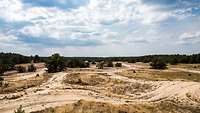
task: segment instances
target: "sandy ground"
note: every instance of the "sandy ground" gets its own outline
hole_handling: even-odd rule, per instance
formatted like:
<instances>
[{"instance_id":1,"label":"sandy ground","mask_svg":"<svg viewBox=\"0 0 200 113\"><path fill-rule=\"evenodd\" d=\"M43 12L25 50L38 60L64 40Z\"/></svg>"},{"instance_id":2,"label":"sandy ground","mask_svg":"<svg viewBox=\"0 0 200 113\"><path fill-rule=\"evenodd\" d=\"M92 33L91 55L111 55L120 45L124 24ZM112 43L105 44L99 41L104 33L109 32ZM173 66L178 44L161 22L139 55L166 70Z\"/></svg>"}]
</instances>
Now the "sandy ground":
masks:
<instances>
[{"instance_id":1,"label":"sandy ground","mask_svg":"<svg viewBox=\"0 0 200 113\"><path fill-rule=\"evenodd\" d=\"M15 109L22 105L26 112L41 110L49 107L53 107L76 102L81 99L88 100L93 100L103 102L108 102L118 104L123 104L128 102L131 103L139 103L158 102L167 100L171 100L176 103L184 107L185 106L197 107L200 106L200 83L194 82L172 81L149 81L132 79L116 74L116 73L124 70L125 69L132 69L141 68L141 66L131 65L127 63L123 63L124 68L119 69L115 68L111 68L105 69L100 71L94 67L91 67L97 71L92 72L88 71L80 71L80 73L91 73L89 74L96 73L106 73L109 75L108 78L112 80L118 80L132 84L147 84L153 87L150 89L145 89L144 91L138 92L131 91L126 93L125 95L109 96L101 92L101 90L98 91L98 87L87 86L81 87L83 86L72 85L63 83L64 78L65 80L66 75L71 72L65 72L55 73L48 81L37 87L29 88L24 91L16 93L6 94L0 94L0 113L13 113L14 109ZM27 79L34 76L38 73L40 74L45 72L44 68L40 68L36 73L30 73L26 75L17 75L13 77L7 79ZM17 99L13 99L9 100L4 98L5 96L9 96L11 95L24 95ZM195 71L195 73L199 73L199 71ZM189 70L183 70L186 71L191 71Z\"/></svg>"}]
</instances>

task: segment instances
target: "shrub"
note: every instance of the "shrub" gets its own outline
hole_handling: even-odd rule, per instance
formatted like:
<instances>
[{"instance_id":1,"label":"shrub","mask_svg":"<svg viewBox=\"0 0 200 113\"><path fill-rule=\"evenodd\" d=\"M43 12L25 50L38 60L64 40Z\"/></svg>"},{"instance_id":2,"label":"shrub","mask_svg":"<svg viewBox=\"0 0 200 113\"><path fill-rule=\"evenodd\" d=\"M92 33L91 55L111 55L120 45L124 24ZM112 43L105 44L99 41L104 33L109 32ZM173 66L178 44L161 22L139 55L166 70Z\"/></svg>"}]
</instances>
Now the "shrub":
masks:
<instances>
[{"instance_id":1,"label":"shrub","mask_svg":"<svg viewBox=\"0 0 200 113\"><path fill-rule=\"evenodd\" d=\"M0 76L3 76L4 73L6 69L5 70L5 66L0 64Z\"/></svg>"},{"instance_id":2,"label":"shrub","mask_svg":"<svg viewBox=\"0 0 200 113\"><path fill-rule=\"evenodd\" d=\"M28 72L35 72L36 71L36 67L32 64L28 66Z\"/></svg>"},{"instance_id":3,"label":"shrub","mask_svg":"<svg viewBox=\"0 0 200 113\"><path fill-rule=\"evenodd\" d=\"M25 109L24 111L21 104L20 106L16 111L15 109L14 113L25 113Z\"/></svg>"},{"instance_id":4,"label":"shrub","mask_svg":"<svg viewBox=\"0 0 200 113\"><path fill-rule=\"evenodd\" d=\"M92 61L92 64L95 65L97 63L94 61Z\"/></svg>"},{"instance_id":5,"label":"shrub","mask_svg":"<svg viewBox=\"0 0 200 113\"><path fill-rule=\"evenodd\" d=\"M26 68L22 66L16 66L16 70L20 73L22 73L26 72Z\"/></svg>"},{"instance_id":6,"label":"shrub","mask_svg":"<svg viewBox=\"0 0 200 113\"><path fill-rule=\"evenodd\" d=\"M4 78L0 76L0 81L3 81L4 79Z\"/></svg>"},{"instance_id":7,"label":"shrub","mask_svg":"<svg viewBox=\"0 0 200 113\"><path fill-rule=\"evenodd\" d=\"M53 73L63 71L65 67L65 65L64 58L58 54L53 54L50 58L49 56L47 63L46 61L46 66L48 70L46 70L50 73Z\"/></svg>"},{"instance_id":8,"label":"shrub","mask_svg":"<svg viewBox=\"0 0 200 113\"><path fill-rule=\"evenodd\" d=\"M88 61L85 61L73 59L74 60L70 60L68 61L66 66L70 68L86 68L90 66L90 65Z\"/></svg>"},{"instance_id":9,"label":"shrub","mask_svg":"<svg viewBox=\"0 0 200 113\"><path fill-rule=\"evenodd\" d=\"M136 60L135 59L132 59L128 60L128 63L136 63Z\"/></svg>"},{"instance_id":10,"label":"shrub","mask_svg":"<svg viewBox=\"0 0 200 113\"><path fill-rule=\"evenodd\" d=\"M113 62L112 61L108 61L105 66L108 67L113 67Z\"/></svg>"},{"instance_id":11,"label":"shrub","mask_svg":"<svg viewBox=\"0 0 200 113\"><path fill-rule=\"evenodd\" d=\"M84 67L90 67L90 63L86 61L84 63Z\"/></svg>"},{"instance_id":12,"label":"shrub","mask_svg":"<svg viewBox=\"0 0 200 113\"><path fill-rule=\"evenodd\" d=\"M4 86L3 85L4 78L0 76L0 87Z\"/></svg>"},{"instance_id":13,"label":"shrub","mask_svg":"<svg viewBox=\"0 0 200 113\"><path fill-rule=\"evenodd\" d=\"M166 63L159 59L157 59L153 60L150 64L151 68L154 69L166 69L167 67Z\"/></svg>"},{"instance_id":14,"label":"shrub","mask_svg":"<svg viewBox=\"0 0 200 113\"><path fill-rule=\"evenodd\" d=\"M171 65L177 65L178 63L178 59L177 58L173 58L170 62Z\"/></svg>"},{"instance_id":15,"label":"shrub","mask_svg":"<svg viewBox=\"0 0 200 113\"><path fill-rule=\"evenodd\" d=\"M122 63L117 63L116 62L115 67L122 67Z\"/></svg>"},{"instance_id":16,"label":"shrub","mask_svg":"<svg viewBox=\"0 0 200 113\"><path fill-rule=\"evenodd\" d=\"M104 67L104 62L102 61L100 62L95 66L99 69L103 69Z\"/></svg>"}]
</instances>

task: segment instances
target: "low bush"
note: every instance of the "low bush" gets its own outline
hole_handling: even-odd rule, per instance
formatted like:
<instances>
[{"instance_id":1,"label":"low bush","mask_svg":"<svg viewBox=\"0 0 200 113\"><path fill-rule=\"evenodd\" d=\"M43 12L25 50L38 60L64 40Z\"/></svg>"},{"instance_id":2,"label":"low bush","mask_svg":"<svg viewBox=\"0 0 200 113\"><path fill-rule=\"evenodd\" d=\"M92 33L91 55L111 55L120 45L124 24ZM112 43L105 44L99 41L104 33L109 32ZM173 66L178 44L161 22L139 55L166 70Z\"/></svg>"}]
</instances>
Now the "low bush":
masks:
<instances>
[{"instance_id":1,"label":"low bush","mask_svg":"<svg viewBox=\"0 0 200 113\"><path fill-rule=\"evenodd\" d=\"M113 67L114 66L112 61L108 61L107 63L106 61L105 67Z\"/></svg>"},{"instance_id":2,"label":"low bush","mask_svg":"<svg viewBox=\"0 0 200 113\"><path fill-rule=\"evenodd\" d=\"M26 72L26 68L22 66L16 66L16 70L20 73L22 73Z\"/></svg>"},{"instance_id":3,"label":"low bush","mask_svg":"<svg viewBox=\"0 0 200 113\"><path fill-rule=\"evenodd\" d=\"M32 64L28 66L28 72L35 72L36 71L36 67Z\"/></svg>"},{"instance_id":4,"label":"low bush","mask_svg":"<svg viewBox=\"0 0 200 113\"><path fill-rule=\"evenodd\" d=\"M128 63L136 63L136 60L135 59L132 59L128 60Z\"/></svg>"},{"instance_id":5,"label":"low bush","mask_svg":"<svg viewBox=\"0 0 200 113\"><path fill-rule=\"evenodd\" d=\"M166 69L167 68L167 64L161 60L160 59L157 59L153 60L150 64L151 68L154 69Z\"/></svg>"},{"instance_id":6,"label":"low bush","mask_svg":"<svg viewBox=\"0 0 200 113\"><path fill-rule=\"evenodd\" d=\"M122 63L117 63L116 62L115 67L122 67Z\"/></svg>"},{"instance_id":7,"label":"low bush","mask_svg":"<svg viewBox=\"0 0 200 113\"><path fill-rule=\"evenodd\" d=\"M93 60L91 64L95 65L97 63L94 61Z\"/></svg>"},{"instance_id":8,"label":"low bush","mask_svg":"<svg viewBox=\"0 0 200 113\"><path fill-rule=\"evenodd\" d=\"M4 86L3 85L4 78L0 76L0 87Z\"/></svg>"},{"instance_id":9,"label":"low bush","mask_svg":"<svg viewBox=\"0 0 200 113\"><path fill-rule=\"evenodd\" d=\"M104 62L102 61L98 63L97 63L96 67L99 69L103 69L104 67Z\"/></svg>"},{"instance_id":10,"label":"low bush","mask_svg":"<svg viewBox=\"0 0 200 113\"><path fill-rule=\"evenodd\" d=\"M20 106L16 111L15 109L14 113L25 113L25 109L24 111L21 104Z\"/></svg>"},{"instance_id":11,"label":"low bush","mask_svg":"<svg viewBox=\"0 0 200 113\"><path fill-rule=\"evenodd\" d=\"M66 63L66 67L73 68L86 68L90 66L90 63L87 61L78 60L74 59L75 60L70 60Z\"/></svg>"},{"instance_id":12,"label":"low bush","mask_svg":"<svg viewBox=\"0 0 200 113\"><path fill-rule=\"evenodd\" d=\"M3 81L4 79L1 75L0 77L0 81Z\"/></svg>"},{"instance_id":13,"label":"low bush","mask_svg":"<svg viewBox=\"0 0 200 113\"><path fill-rule=\"evenodd\" d=\"M0 64L0 76L3 76L4 73L6 69L5 70L5 66Z\"/></svg>"}]
</instances>

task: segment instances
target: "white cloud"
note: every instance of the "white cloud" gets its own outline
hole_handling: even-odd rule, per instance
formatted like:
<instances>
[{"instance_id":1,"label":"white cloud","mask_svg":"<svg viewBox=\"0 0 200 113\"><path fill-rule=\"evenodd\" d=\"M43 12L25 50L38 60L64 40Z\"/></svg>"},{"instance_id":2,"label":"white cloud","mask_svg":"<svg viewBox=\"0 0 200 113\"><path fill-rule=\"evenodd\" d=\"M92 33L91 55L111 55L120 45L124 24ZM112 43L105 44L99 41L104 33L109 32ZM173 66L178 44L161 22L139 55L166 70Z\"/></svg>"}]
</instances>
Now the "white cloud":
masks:
<instances>
[{"instance_id":1,"label":"white cloud","mask_svg":"<svg viewBox=\"0 0 200 113\"><path fill-rule=\"evenodd\" d=\"M31 45L31 43L25 42L30 40L22 39L26 37L31 38L36 38L34 43L40 43L41 45L50 44L43 42L50 40L51 44L60 44L63 48L63 46L67 47L67 44L72 45L74 44L70 44L76 42L75 47L79 44L87 46L87 40L88 43L99 42L105 45L103 46L112 45L116 45L125 46L132 43L138 45L141 43L150 44L147 42L154 43L154 40L165 40L168 34L167 32L171 28L170 22L165 20L173 18L179 19L183 19L187 16L187 12L191 12L190 8L176 10L172 9L168 10L161 10L159 5L152 5L146 4L142 2L144 0L90 0L90 2L74 9L67 10L58 8L56 6L52 7L45 7L27 4L25 4L20 0L0 0L0 19L5 21L9 23L17 23L16 27L17 25L21 27L19 29L12 29L15 26L8 27L13 30L10 33L10 35L0 35L0 41L17 40L17 35L23 42ZM192 42L197 41L200 33L186 33L180 36L180 40L188 41L188 39L193 40ZM24 25L20 26L19 23L21 22L29 23ZM172 30L172 34L180 30L174 28L174 32ZM57 2L63 2L65 5L65 0L60 0ZM160 29L162 27L165 29ZM21 34L23 38L20 37Z\"/></svg>"},{"instance_id":2,"label":"white cloud","mask_svg":"<svg viewBox=\"0 0 200 113\"><path fill-rule=\"evenodd\" d=\"M32 7L27 7L19 0L1 0L0 4L0 11L1 17L2 17L9 20L10 21L26 21L34 19L39 17L43 17L47 19L51 18L58 19L61 17L73 23L73 22L78 21L78 22L82 21L84 23L90 23L99 24L103 22L116 22L121 21L121 22L125 21L126 22L131 20L133 21L137 21L148 24L146 23L158 22L164 20L170 16L170 14L166 12L163 12L157 11L155 6L151 6L143 4L140 0L90 0L90 4L80 7L80 8L69 11L63 11L59 9L54 8Z\"/></svg>"},{"instance_id":3,"label":"white cloud","mask_svg":"<svg viewBox=\"0 0 200 113\"><path fill-rule=\"evenodd\" d=\"M180 37L180 39L187 40L193 39L192 40L196 39L200 39L200 32L185 32L187 33L183 33Z\"/></svg>"},{"instance_id":4,"label":"white cloud","mask_svg":"<svg viewBox=\"0 0 200 113\"><path fill-rule=\"evenodd\" d=\"M122 25L124 24L135 23L140 24L143 26L159 22L169 18L170 13L166 12L161 12L155 9L158 7L149 6L145 5L139 0L91 0L89 4L85 6L80 7L80 8L68 11L57 9L59 8L30 7L26 7L18 0L16 0L19 5L14 7L18 7L18 14L12 10L10 11L10 7L7 8L7 16L3 16L4 18L8 18L8 21L27 21L33 24L20 29L18 32L35 37L62 39L71 38L71 39L80 38L81 40L86 39L97 39L101 40L106 43L118 42L124 38L124 36L121 36L121 31L113 31L112 27L107 29L105 26L114 24L118 24ZM10 18L14 16L16 18ZM119 29L121 29L119 25ZM131 26L126 26L129 27Z\"/></svg>"},{"instance_id":5,"label":"white cloud","mask_svg":"<svg viewBox=\"0 0 200 113\"><path fill-rule=\"evenodd\" d=\"M179 38L180 40L176 43L181 44L196 44L200 42L200 32L187 32L183 33L182 36L181 34Z\"/></svg>"},{"instance_id":6,"label":"white cloud","mask_svg":"<svg viewBox=\"0 0 200 113\"><path fill-rule=\"evenodd\" d=\"M0 41L5 41L9 42L10 41L17 40L17 37L13 35L10 35L0 34Z\"/></svg>"},{"instance_id":7,"label":"white cloud","mask_svg":"<svg viewBox=\"0 0 200 113\"><path fill-rule=\"evenodd\" d=\"M23 6L23 4L18 0L1 0L0 3L0 17L4 19L9 21L13 21L17 19L21 18L21 16L17 14L20 13L21 13Z\"/></svg>"}]
</instances>

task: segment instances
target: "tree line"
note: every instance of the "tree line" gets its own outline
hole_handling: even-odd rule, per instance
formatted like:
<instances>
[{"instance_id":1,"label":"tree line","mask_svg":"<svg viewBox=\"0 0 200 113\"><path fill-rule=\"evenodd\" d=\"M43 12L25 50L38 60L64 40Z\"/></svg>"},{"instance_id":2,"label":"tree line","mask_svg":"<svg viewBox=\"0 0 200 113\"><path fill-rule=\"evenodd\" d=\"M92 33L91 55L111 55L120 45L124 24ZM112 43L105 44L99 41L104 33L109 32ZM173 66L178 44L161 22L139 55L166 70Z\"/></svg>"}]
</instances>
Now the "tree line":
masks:
<instances>
[{"instance_id":1,"label":"tree line","mask_svg":"<svg viewBox=\"0 0 200 113\"><path fill-rule=\"evenodd\" d=\"M169 63L173 65L180 63L187 63L191 64L196 63L200 63L200 54L184 55L176 54L174 55L151 55L135 57L61 57L63 61L64 66L72 68L77 68L77 67L81 68L88 67L89 65L89 63L102 62L100 61L108 62L108 66L112 66L114 64L110 63L114 61L116 62L119 61L130 62L128 63L142 62L146 63L155 62L153 63L158 64L161 62L165 63ZM38 62L49 62L51 57L40 57L39 55L31 56L24 56L19 54L13 53L0 53L0 74L5 71L10 70L12 70L16 64L26 63L30 63L32 61L37 63ZM54 54L55 57L60 54ZM54 68L53 66L52 68Z\"/></svg>"}]
</instances>

